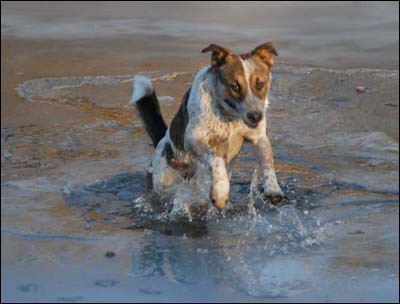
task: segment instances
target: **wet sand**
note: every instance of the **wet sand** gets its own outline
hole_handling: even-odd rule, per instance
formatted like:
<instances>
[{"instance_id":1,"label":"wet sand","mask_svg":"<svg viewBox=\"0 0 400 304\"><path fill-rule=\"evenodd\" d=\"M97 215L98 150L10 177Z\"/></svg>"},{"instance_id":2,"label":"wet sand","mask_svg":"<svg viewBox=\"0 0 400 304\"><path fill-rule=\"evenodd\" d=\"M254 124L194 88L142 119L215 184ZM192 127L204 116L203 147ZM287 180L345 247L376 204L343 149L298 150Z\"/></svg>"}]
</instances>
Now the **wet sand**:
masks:
<instances>
[{"instance_id":1,"label":"wet sand","mask_svg":"<svg viewBox=\"0 0 400 304\"><path fill-rule=\"evenodd\" d=\"M9 301L225 301L398 301L399 207L399 147L398 3L331 4L327 7L316 3L303 6L271 4L261 8L250 4L234 6L218 3L210 10L210 3L181 8L180 4L129 5L104 3L95 8L86 2L80 7L2 3L1 110L2 300ZM274 74L269 115L269 133L274 146L278 175L292 203L277 210L258 210L256 216L247 211L250 183L254 161L251 149L247 145L237 163L233 183L232 206L246 207L244 212L234 212L204 228L153 225L159 214L146 205L144 172L150 162L152 147L134 110L125 106L131 92L130 79L138 72L152 76L162 103L163 114L169 122L196 70L208 63L209 58L198 53L210 41L223 41L235 50L246 51L260 42L259 35L268 27L267 39L276 42L280 55ZM360 85L367 87L365 93L358 93L355 88ZM115 258L104 257L107 251L116 252Z\"/></svg>"}]
</instances>

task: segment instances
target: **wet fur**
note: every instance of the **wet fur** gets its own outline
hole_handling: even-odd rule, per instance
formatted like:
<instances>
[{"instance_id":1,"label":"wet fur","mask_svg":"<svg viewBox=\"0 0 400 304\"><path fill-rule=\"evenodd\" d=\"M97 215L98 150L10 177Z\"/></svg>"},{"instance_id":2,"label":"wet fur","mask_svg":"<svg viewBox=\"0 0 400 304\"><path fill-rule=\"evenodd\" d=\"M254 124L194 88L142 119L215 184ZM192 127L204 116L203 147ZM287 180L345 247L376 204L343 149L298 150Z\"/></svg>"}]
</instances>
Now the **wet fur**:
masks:
<instances>
[{"instance_id":1,"label":"wet fur","mask_svg":"<svg viewBox=\"0 0 400 304\"><path fill-rule=\"evenodd\" d=\"M273 65L273 57L277 53L269 42L258 47L248 54L239 56L235 55L228 49L212 44L202 52L212 52L211 65L200 70L195 77L192 88L188 90L184 96L180 107L167 130L163 130L163 120L159 118L159 106L154 104L156 98L154 89L146 98L151 101L148 106L155 111L153 118L145 120L147 114L141 114L150 135L156 148L152 163L153 173L153 187L158 194L171 187L184 183L189 183L197 185L211 185L204 200L210 200L219 209L224 208L229 197L230 164L240 151L244 141L248 141L254 146L265 195L272 202L282 199L283 195L277 181L274 169L272 149L270 142L266 134L267 123L266 114L271 77L270 69ZM260 121L256 123L248 120L252 112L263 113ZM136 102L140 111L144 108L141 100ZM232 89L232 83L237 84L241 91ZM159 131L149 130L159 123ZM166 136L158 137L163 131Z\"/></svg>"}]
</instances>

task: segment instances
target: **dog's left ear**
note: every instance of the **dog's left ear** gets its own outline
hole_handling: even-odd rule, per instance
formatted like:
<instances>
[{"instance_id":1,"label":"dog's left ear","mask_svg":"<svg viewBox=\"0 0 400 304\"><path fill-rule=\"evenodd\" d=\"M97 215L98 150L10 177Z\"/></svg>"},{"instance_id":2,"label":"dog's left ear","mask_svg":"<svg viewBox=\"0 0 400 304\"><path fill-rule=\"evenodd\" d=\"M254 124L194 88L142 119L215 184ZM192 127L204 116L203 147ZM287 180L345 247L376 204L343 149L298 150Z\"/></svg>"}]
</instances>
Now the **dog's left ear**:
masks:
<instances>
[{"instance_id":1,"label":"dog's left ear","mask_svg":"<svg viewBox=\"0 0 400 304\"><path fill-rule=\"evenodd\" d=\"M205 48L200 52L204 53L212 51L211 60L211 65L214 67L219 67L223 65L226 61L226 60L229 55L233 55L231 50L215 44L211 44L207 47Z\"/></svg>"},{"instance_id":2,"label":"dog's left ear","mask_svg":"<svg viewBox=\"0 0 400 304\"><path fill-rule=\"evenodd\" d=\"M260 45L254 49L251 53L252 55L256 55L260 58L261 58L263 62L267 64L270 69L274 64L274 56L278 56L278 54L271 42L267 42L265 43Z\"/></svg>"}]
</instances>

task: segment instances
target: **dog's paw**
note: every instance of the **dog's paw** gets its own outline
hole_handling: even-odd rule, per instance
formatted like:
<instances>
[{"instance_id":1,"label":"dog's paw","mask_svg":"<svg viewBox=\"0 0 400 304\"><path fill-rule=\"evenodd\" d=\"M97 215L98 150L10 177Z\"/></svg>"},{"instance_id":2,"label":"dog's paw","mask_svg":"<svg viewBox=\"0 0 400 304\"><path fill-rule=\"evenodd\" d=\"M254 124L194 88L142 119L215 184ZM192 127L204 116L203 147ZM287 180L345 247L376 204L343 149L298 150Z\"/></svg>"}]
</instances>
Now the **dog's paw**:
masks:
<instances>
[{"instance_id":1,"label":"dog's paw","mask_svg":"<svg viewBox=\"0 0 400 304\"><path fill-rule=\"evenodd\" d=\"M267 184L263 186L265 187L261 187L260 192L262 193L264 200L272 204L279 204L285 201L287 199L286 198L282 191L277 183L273 184Z\"/></svg>"},{"instance_id":2,"label":"dog's paw","mask_svg":"<svg viewBox=\"0 0 400 304\"><path fill-rule=\"evenodd\" d=\"M212 202L217 209L221 210L225 207L227 202L229 198L229 182L223 180L216 182L212 187L210 196Z\"/></svg>"},{"instance_id":3,"label":"dog's paw","mask_svg":"<svg viewBox=\"0 0 400 304\"><path fill-rule=\"evenodd\" d=\"M278 204L283 203L286 199L286 197L282 194L284 193L264 193L263 196L264 200L270 203L275 205Z\"/></svg>"}]
</instances>

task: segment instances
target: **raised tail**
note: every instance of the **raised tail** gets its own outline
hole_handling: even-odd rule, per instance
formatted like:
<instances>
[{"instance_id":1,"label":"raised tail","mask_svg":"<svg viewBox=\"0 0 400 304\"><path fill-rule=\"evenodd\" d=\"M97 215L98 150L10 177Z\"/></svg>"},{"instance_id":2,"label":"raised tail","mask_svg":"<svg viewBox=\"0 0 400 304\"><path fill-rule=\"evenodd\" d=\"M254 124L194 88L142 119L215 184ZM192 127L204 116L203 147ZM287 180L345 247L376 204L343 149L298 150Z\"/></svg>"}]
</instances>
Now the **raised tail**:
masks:
<instances>
[{"instance_id":1,"label":"raised tail","mask_svg":"<svg viewBox=\"0 0 400 304\"><path fill-rule=\"evenodd\" d=\"M153 146L156 147L161 139L163 138L167 130L167 126L162 117L160 110L159 102L156 95L155 91L150 79L144 76L138 75L134 77L133 86L133 93L131 98L128 104L136 104L136 106L139 111L140 116L143 122L144 122L145 128L153 143Z\"/></svg>"}]
</instances>

